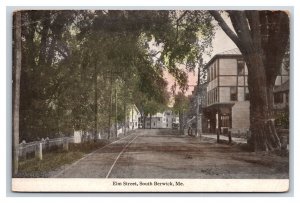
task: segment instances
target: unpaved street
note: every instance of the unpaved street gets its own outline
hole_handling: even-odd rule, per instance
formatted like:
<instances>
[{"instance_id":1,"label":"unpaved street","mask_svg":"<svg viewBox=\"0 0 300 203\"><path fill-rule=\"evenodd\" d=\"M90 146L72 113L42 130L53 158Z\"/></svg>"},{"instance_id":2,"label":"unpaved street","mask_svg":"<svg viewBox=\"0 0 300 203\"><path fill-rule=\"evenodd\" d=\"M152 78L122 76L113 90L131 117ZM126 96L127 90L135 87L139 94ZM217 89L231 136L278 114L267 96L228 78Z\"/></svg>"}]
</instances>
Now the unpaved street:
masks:
<instances>
[{"instance_id":1,"label":"unpaved street","mask_svg":"<svg viewBox=\"0 0 300 203\"><path fill-rule=\"evenodd\" d=\"M215 139L207 138L196 138L177 135L174 131L165 129L151 129L143 130L141 129L134 132L130 135L106 146L90 154L69 166L67 166L53 177L62 178L201 178L206 179L212 178L216 179L221 178L288 178L288 157L281 157L276 155L264 154L255 154L251 152L243 151L240 147L224 144L217 144Z\"/></svg>"}]
</instances>

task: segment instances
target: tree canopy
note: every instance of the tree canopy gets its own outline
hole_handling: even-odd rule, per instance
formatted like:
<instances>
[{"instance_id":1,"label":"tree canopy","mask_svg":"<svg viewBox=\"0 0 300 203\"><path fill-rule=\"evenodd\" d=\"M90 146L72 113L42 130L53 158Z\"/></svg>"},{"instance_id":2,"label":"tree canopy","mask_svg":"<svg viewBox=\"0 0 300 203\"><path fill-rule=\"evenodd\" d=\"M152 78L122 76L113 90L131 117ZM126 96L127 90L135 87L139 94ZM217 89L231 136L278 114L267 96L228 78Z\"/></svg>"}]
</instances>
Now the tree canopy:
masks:
<instances>
[{"instance_id":1,"label":"tree canopy","mask_svg":"<svg viewBox=\"0 0 300 203\"><path fill-rule=\"evenodd\" d=\"M96 134L101 131L110 129L113 124L124 122L130 104L134 104L150 113L158 110L161 106L165 106L168 102L167 82L164 78L163 71L166 70L174 76L181 89L187 89L187 76L184 70L178 68L180 64L184 64L189 70L195 68L195 62L199 55L210 46L213 35L213 28L210 15L203 11L163 11L89 10L56 11L44 10L42 11L22 11L22 56L20 110L20 138L28 141L43 137L50 137L70 134L74 130L92 131Z\"/></svg>"}]
</instances>

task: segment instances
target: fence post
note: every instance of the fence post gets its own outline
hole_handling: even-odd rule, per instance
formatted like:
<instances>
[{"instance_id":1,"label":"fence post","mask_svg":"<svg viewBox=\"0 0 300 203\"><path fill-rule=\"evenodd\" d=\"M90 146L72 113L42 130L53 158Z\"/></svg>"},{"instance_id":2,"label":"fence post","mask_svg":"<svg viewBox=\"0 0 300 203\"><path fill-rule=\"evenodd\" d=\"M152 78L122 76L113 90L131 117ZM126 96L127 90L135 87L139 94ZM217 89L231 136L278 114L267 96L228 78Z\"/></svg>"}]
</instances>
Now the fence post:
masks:
<instances>
[{"instance_id":1,"label":"fence post","mask_svg":"<svg viewBox=\"0 0 300 203\"><path fill-rule=\"evenodd\" d=\"M219 143L220 137L220 132L218 127L217 129L217 143Z\"/></svg>"},{"instance_id":2,"label":"fence post","mask_svg":"<svg viewBox=\"0 0 300 203\"><path fill-rule=\"evenodd\" d=\"M36 146L35 156L40 160L44 159L43 158L42 153L43 143L41 142L39 142Z\"/></svg>"},{"instance_id":3,"label":"fence post","mask_svg":"<svg viewBox=\"0 0 300 203\"><path fill-rule=\"evenodd\" d=\"M26 143L26 142L24 139L19 145L19 157L25 157L26 160L26 154L24 148L24 147Z\"/></svg>"},{"instance_id":4,"label":"fence post","mask_svg":"<svg viewBox=\"0 0 300 203\"><path fill-rule=\"evenodd\" d=\"M68 145L69 142L67 138L65 138L63 142L63 149L64 151L68 151L69 146Z\"/></svg>"},{"instance_id":5,"label":"fence post","mask_svg":"<svg viewBox=\"0 0 300 203\"><path fill-rule=\"evenodd\" d=\"M229 143L230 145L232 141L231 132L231 131L228 132Z\"/></svg>"},{"instance_id":6,"label":"fence post","mask_svg":"<svg viewBox=\"0 0 300 203\"><path fill-rule=\"evenodd\" d=\"M49 141L49 137L48 136L45 140L45 147L46 151L49 151L50 145Z\"/></svg>"}]
</instances>

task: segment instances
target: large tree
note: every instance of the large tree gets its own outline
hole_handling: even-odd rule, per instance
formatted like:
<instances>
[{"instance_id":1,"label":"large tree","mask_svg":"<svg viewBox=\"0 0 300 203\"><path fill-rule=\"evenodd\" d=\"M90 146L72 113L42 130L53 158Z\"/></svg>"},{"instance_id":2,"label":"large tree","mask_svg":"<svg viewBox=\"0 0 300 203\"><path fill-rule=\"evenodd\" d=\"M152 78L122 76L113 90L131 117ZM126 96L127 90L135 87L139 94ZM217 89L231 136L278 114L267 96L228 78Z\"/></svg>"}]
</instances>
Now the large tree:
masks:
<instances>
[{"instance_id":1,"label":"large tree","mask_svg":"<svg viewBox=\"0 0 300 203\"><path fill-rule=\"evenodd\" d=\"M187 96L182 92L179 92L179 93L175 95L174 100L173 111L179 115L179 128L180 134L184 134L184 116L187 112L189 108L189 100Z\"/></svg>"},{"instance_id":2,"label":"large tree","mask_svg":"<svg viewBox=\"0 0 300 203\"><path fill-rule=\"evenodd\" d=\"M273 102L273 90L277 75L279 75L283 60L289 48L289 37L290 31L289 22L290 24L288 11L268 11L264 10L258 11L248 10L246 11L224 11L222 15L220 11L209 11L223 30L236 45L240 49L248 68L248 82L250 98L250 124L251 136L250 143L255 151L268 151L280 148L281 143L274 127ZM225 14L229 16L234 30L231 29L224 19Z\"/></svg>"}]
</instances>

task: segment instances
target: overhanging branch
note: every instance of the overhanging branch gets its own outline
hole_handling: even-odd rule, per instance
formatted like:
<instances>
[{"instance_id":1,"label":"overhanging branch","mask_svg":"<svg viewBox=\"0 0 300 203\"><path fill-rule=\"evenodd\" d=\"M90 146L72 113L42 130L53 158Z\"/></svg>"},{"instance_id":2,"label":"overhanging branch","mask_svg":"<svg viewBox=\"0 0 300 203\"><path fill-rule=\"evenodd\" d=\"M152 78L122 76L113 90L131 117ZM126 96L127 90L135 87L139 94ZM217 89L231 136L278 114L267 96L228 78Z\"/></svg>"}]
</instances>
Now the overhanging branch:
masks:
<instances>
[{"instance_id":1,"label":"overhanging branch","mask_svg":"<svg viewBox=\"0 0 300 203\"><path fill-rule=\"evenodd\" d=\"M236 45L240 44L240 41L238 37L230 28L224 20L218 11L210 10L209 12L214 18L218 23L219 25L223 30L230 38Z\"/></svg>"}]
</instances>

